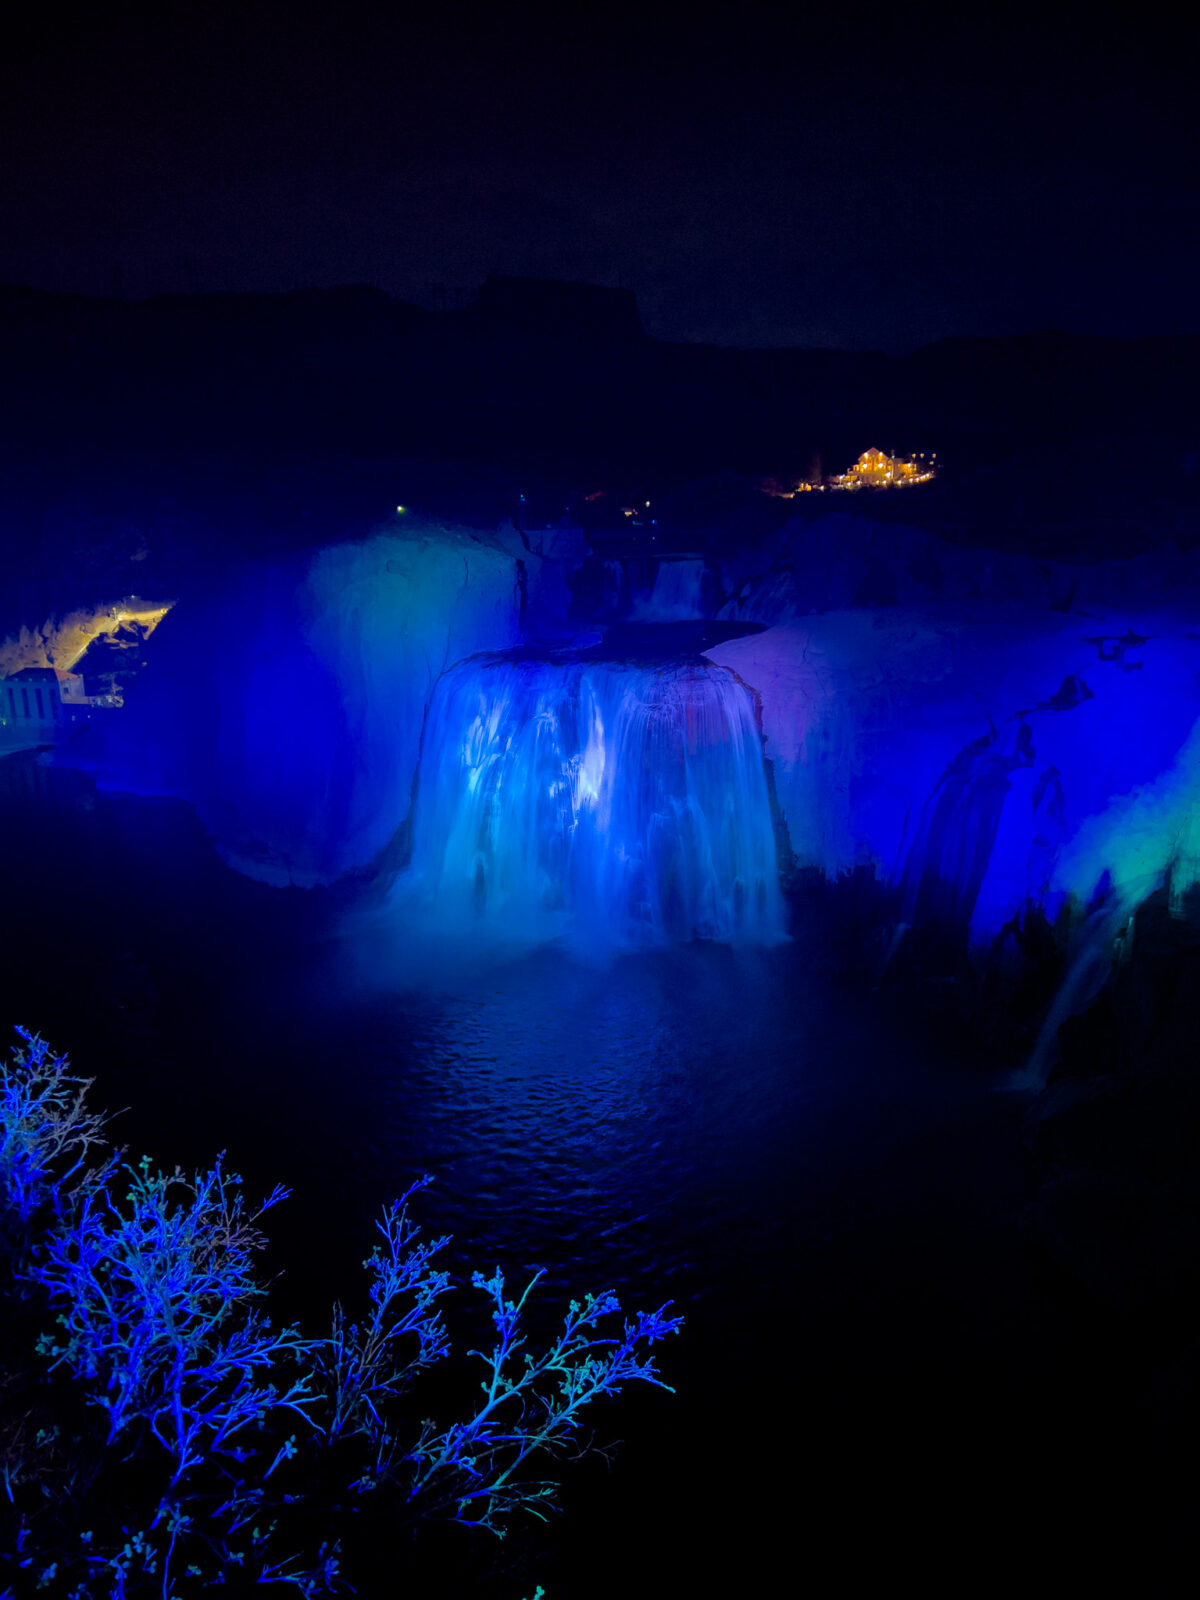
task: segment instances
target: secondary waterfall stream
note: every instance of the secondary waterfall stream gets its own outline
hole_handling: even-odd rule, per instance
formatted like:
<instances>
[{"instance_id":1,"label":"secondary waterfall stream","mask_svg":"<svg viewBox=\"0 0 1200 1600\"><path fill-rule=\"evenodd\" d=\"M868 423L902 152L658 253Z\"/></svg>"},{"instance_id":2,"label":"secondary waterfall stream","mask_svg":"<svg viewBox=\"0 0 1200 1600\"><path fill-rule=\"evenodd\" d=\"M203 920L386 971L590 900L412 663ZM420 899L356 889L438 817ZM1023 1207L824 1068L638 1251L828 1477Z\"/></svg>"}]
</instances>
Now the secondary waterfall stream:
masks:
<instances>
[{"instance_id":1,"label":"secondary waterfall stream","mask_svg":"<svg viewBox=\"0 0 1200 1600\"><path fill-rule=\"evenodd\" d=\"M772 943L785 935L771 807L754 702L733 672L700 659L645 663L515 655L472 657L445 674L435 689L423 742L413 836L413 872L439 921L466 929L483 921L498 935L538 939L570 932L591 944L640 945L703 939Z\"/></svg>"}]
</instances>

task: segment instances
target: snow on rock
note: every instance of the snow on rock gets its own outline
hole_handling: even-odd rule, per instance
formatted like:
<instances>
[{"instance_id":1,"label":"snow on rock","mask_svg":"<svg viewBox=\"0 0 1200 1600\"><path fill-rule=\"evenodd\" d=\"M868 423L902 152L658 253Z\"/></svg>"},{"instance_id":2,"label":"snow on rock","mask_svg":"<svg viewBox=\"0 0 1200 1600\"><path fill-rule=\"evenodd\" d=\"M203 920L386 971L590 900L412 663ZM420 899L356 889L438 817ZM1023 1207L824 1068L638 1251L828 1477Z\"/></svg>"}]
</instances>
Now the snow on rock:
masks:
<instances>
[{"instance_id":1,"label":"snow on rock","mask_svg":"<svg viewBox=\"0 0 1200 1600\"><path fill-rule=\"evenodd\" d=\"M264 882L324 884L373 861L408 816L426 706L440 673L477 651L509 647L519 640L522 585L528 574L499 540L466 529L416 522L398 532L326 548L310 557L244 570L207 597L181 603L157 638L154 660L131 696L100 779L108 787L178 795L193 802L230 864Z\"/></svg>"},{"instance_id":2,"label":"snow on rock","mask_svg":"<svg viewBox=\"0 0 1200 1600\"><path fill-rule=\"evenodd\" d=\"M836 611L804 616L708 652L760 695L764 741L790 843L799 862L833 876L863 863L902 889L905 921L940 918L969 926L972 943L986 943L1032 903L1054 914L1066 897L1085 902L1108 880L1163 872L1170 856L1200 857L1200 831L1193 824L1200 788L1200 641L1190 612L1064 614L999 600L922 608Z\"/></svg>"},{"instance_id":3,"label":"snow on rock","mask_svg":"<svg viewBox=\"0 0 1200 1600\"><path fill-rule=\"evenodd\" d=\"M1196 722L1171 765L1153 778L1112 796L1103 808L1088 816L1065 846L1056 865L1054 885L1061 892L1086 899L1106 877L1118 899L1142 899L1169 866L1170 909L1178 913L1185 897L1200 880L1200 721Z\"/></svg>"}]
</instances>

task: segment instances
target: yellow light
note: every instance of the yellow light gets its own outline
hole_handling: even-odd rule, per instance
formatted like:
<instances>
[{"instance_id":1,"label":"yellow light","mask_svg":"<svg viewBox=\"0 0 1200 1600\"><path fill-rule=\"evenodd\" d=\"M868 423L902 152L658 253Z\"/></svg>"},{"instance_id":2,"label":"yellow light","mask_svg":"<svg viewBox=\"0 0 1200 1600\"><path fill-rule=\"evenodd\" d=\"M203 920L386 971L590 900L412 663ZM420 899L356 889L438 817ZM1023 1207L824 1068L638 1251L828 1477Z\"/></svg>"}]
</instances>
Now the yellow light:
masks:
<instances>
[{"instance_id":1,"label":"yellow light","mask_svg":"<svg viewBox=\"0 0 1200 1600\"><path fill-rule=\"evenodd\" d=\"M397 514L403 514L405 511L405 507L402 505L397 505L396 510Z\"/></svg>"}]
</instances>

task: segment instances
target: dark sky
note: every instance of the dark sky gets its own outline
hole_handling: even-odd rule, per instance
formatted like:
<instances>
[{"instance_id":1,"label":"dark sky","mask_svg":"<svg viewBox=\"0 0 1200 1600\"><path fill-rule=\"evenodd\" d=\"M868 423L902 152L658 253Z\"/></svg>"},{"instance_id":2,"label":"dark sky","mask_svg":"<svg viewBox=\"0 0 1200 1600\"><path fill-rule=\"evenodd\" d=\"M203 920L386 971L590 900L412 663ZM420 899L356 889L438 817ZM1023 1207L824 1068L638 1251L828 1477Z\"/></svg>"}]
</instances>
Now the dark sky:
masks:
<instances>
[{"instance_id":1,"label":"dark sky","mask_svg":"<svg viewBox=\"0 0 1200 1600\"><path fill-rule=\"evenodd\" d=\"M81 25L73 10L45 5L0 49L0 280L105 294L119 281L130 298L165 289L269 289L363 281L429 305L434 283L461 300L489 270L571 278L634 288L649 330L662 337L724 343L912 347L936 337L1058 327L1116 333L1196 331L1200 231L1194 39L1132 9L1115 29L1094 12L1088 25L959 11L791 8L785 23L743 6L703 23L700 8L549 10L265 5L107 6Z\"/></svg>"}]
</instances>

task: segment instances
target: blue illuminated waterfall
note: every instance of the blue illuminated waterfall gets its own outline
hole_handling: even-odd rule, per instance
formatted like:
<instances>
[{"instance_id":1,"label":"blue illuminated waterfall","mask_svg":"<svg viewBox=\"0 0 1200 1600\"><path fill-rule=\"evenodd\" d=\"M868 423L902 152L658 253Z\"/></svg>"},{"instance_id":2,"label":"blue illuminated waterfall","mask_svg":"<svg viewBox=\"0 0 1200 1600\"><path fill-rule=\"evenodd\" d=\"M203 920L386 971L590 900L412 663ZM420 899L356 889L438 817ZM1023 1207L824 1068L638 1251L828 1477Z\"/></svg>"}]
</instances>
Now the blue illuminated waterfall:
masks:
<instances>
[{"instance_id":1,"label":"blue illuminated waterfall","mask_svg":"<svg viewBox=\"0 0 1200 1600\"><path fill-rule=\"evenodd\" d=\"M772 942L785 934L775 840L755 709L746 689L730 671L701 660L669 664L530 659L519 656L468 659L444 675L436 687L423 742L413 836L413 876L439 920L466 930L483 922L499 937L540 939L568 932L589 943L640 945L693 939Z\"/></svg>"}]
</instances>

